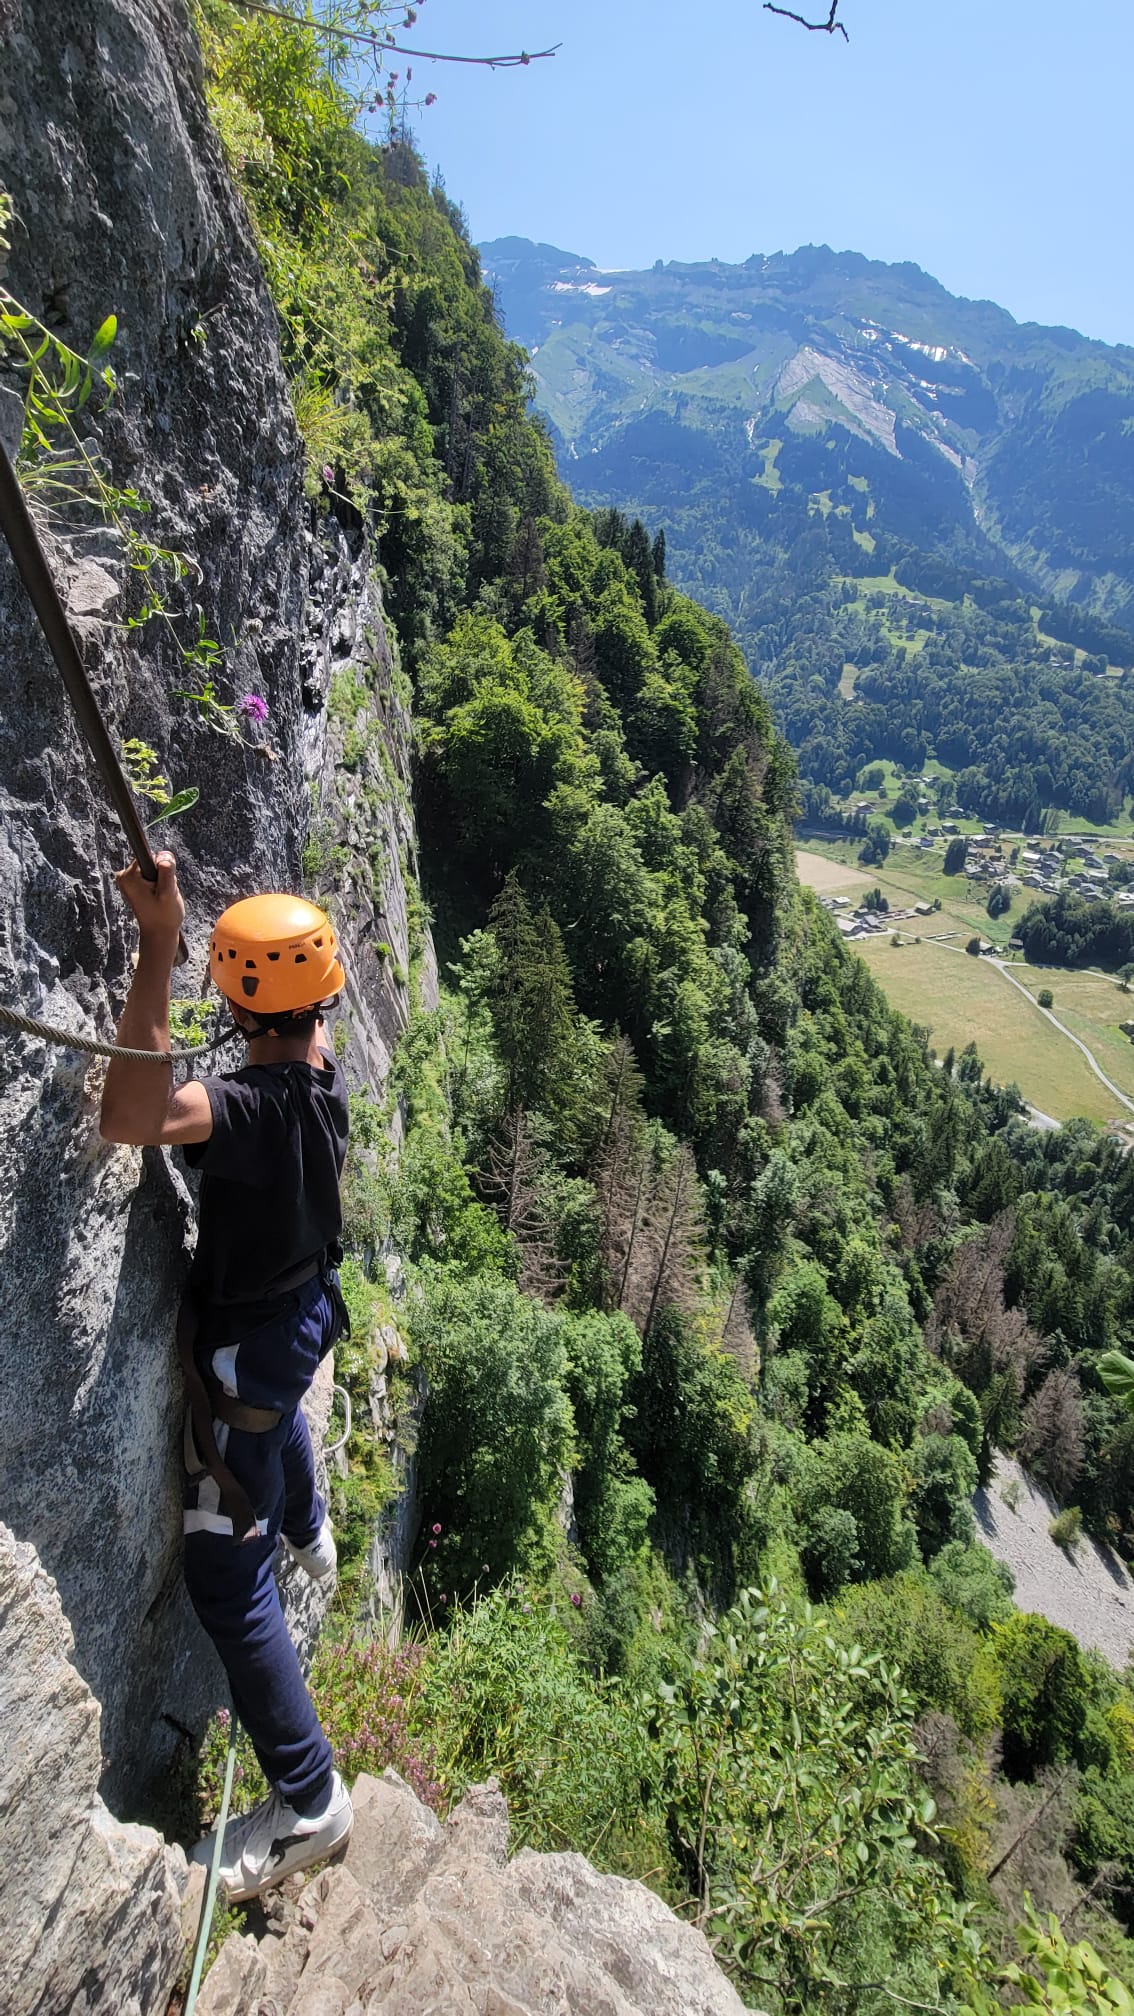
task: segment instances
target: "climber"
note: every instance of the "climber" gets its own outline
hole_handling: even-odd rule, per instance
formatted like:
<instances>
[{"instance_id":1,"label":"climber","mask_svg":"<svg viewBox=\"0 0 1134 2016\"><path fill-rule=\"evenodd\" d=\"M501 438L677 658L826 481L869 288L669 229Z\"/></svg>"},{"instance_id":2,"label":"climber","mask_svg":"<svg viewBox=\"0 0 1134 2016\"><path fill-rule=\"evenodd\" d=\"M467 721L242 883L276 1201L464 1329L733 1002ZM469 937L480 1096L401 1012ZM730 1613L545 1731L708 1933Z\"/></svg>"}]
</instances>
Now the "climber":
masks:
<instances>
[{"instance_id":1,"label":"climber","mask_svg":"<svg viewBox=\"0 0 1134 2016\"><path fill-rule=\"evenodd\" d=\"M233 1702L271 1788L269 1797L225 1828L220 1879L231 1902L247 1900L344 1846L353 1825L352 1807L315 1712L284 1619L272 1566L279 1538L310 1575L321 1580L336 1570L336 1551L300 1403L322 1358L349 1327L335 1269L341 1223L339 1183L348 1137L348 1105L342 1068L320 1040L323 1015L345 985L333 928L323 912L293 895L262 895L234 903L219 918L210 940L210 971L248 1045L246 1066L228 1075L189 1081L178 1088L154 1066L115 1057L107 1071L100 1122L104 1139L141 1146L177 1145L202 1176L197 1245L177 1329L191 1404L186 1429L185 1574L191 1600L228 1673ZM154 885L132 865L116 881L140 928L138 962L117 1034L120 1044L168 1051L170 982L184 910L171 854L159 853ZM211 1862L212 1836L192 1850L192 1860Z\"/></svg>"}]
</instances>

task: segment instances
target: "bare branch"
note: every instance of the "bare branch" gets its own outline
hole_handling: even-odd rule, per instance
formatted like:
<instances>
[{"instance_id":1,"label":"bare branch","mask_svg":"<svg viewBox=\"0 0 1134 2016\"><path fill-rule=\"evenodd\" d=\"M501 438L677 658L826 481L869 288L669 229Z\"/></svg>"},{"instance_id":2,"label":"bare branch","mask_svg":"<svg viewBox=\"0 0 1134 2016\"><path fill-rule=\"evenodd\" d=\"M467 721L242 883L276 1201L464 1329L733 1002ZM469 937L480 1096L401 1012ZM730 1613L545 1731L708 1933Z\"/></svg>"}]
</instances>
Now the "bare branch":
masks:
<instances>
[{"instance_id":1,"label":"bare branch","mask_svg":"<svg viewBox=\"0 0 1134 2016\"><path fill-rule=\"evenodd\" d=\"M528 67L532 62L554 57L562 43L541 51L491 56L472 56L430 51L396 43L392 38L370 31L354 30L298 15L285 8L272 6L265 0L232 0L240 10L261 14L336 40L348 40L369 48L374 55L397 53L420 59L497 68Z\"/></svg>"},{"instance_id":2,"label":"bare branch","mask_svg":"<svg viewBox=\"0 0 1134 2016\"><path fill-rule=\"evenodd\" d=\"M831 0L830 12L826 21L810 21L798 13L788 8L773 4L773 0L764 0L764 10L792 20L812 32L840 33L849 44L849 35L845 26L837 17L840 0Z\"/></svg>"}]
</instances>

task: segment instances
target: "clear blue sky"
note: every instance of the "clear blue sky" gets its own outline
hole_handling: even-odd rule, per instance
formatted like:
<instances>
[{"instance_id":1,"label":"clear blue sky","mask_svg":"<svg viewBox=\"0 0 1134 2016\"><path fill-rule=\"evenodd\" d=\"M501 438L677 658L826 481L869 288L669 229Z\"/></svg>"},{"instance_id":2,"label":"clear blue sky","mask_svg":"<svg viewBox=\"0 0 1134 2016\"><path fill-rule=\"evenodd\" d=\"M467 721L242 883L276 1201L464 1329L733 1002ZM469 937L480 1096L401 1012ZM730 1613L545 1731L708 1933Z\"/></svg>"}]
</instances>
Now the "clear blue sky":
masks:
<instances>
[{"instance_id":1,"label":"clear blue sky","mask_svg":"<svg viewBox=\"0 0 1134 2016\"><path fill-rule=\"evenodd\" d=\"M643 267L657 258L738 260L814 241L888 260L912 259L957 293L997 300L1019 318L1066 324L1107 340L1134 343L1134 261L1131 257L1131 87L1134 76L1134 5L1118 0L841 0L852 41L810 34L761 10L758 0L722 0L701 9L658 0L426 0L409 41L475 53L563 44L554 61L500 73L417 63L412 89L436 90L439 102L416 120L419 143L481 241L512 233L552 242L612 267Z\"/></svg>"}]
</instances>

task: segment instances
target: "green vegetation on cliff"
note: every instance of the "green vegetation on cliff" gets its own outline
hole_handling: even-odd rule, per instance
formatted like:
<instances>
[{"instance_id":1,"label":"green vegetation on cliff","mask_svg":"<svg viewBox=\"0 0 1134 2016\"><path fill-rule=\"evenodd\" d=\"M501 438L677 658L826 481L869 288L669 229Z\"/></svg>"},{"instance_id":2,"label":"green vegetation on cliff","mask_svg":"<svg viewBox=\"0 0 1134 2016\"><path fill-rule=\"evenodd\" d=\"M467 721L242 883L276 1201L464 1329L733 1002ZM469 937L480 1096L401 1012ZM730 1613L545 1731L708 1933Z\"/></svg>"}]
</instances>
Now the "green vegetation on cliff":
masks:
<instances>
[{"instance_id":1,"label":"green vegetation on cliff","mask_svg":"<svg viewBox=\"0 0 1134 2016\"><path fill-rule=\"evenodd\" d=\"M975 1541L969 1499L996 1446L1020 1447L1096 1528L1127 1544L1134 1434L1095 1376L1097 1354L1134 1332L1131 1165L1086 1129L1040 1139L970 1055L939 1069L794 880L789 847L795 768L723 620L674 590L661 543L616 511L582 512L556 483L546 436L526 414L524 358L501 337L458 215L403 142L369 147L303 32L205 0L205 37L215 115L259 229L309 453L311 506L375 537L419 713L418 817L444 986L437 1010L416 1003L388 1093L406 1122L400 1156L386 1154L381 1113L360 1099L348 1196L358 1314L377 1313L382 1254L394 1244L409 1273L399 1317L425 1381L417 1460L424 1519L415 1592L425 1647L398 1667L354 1643L319 1665L319 1701L348 1769L394 1761L440 1800L489 1769L501 1775L520 1840L576 1848L652 1881L706 1925L745 1994L771 2012L976 2007L1008 1951L1023 1892L1010 1834L1044 1843L1041 1907L1072 1890L1078 1922L1120 1968L1131 1951L1103 1899L1130 1918L1120 1818L1134 1786L1134 1694L1063 1631L1013 1612L1003 1576ZM1064 1774L1064 1798L1045 1804L1049 1771Z\"/></svg>"}]
</instances>

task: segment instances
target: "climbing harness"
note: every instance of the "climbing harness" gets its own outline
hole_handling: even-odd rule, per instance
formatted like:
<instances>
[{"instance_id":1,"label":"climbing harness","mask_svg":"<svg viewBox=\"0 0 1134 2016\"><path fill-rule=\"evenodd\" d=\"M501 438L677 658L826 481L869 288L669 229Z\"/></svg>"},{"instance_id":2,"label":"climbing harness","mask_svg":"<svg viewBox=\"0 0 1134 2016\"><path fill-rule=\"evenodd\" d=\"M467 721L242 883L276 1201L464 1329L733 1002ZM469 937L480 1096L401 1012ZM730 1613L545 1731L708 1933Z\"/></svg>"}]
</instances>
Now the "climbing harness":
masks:
<instances>
[{"instance_id":1,"label":"climbing harness","mask_svg":"<svg viewBox=\"0 0 1134 2016\"><path fill-rule=\"evenodd\" d=\"M155 1051L119 1045L61 1029L0 1004L0 1026L28 1035L50 1044L88 1054L137 1062L168 1064L193 1061L214 1051L230 1040L236 1032L231 1028L223 1030L218 1036L194 1048Z\"/></svg>"},{"instance_id":2,"label":"climbing harness","mask_svg":"<svg viewBox=\"0 0 1134 2016\"><path fill-rule=\"evenodd\" d=\"M82 662L80 651L27 507L24 494L4 444L0 440L0 524L56 664L81 731L124 830L139 869L147 881L156 883L157 869L143 821L121 767ZM184 938L179 936L178 965L188 957Z\"/></svg>"},{"instance_id":3,"label":"climbing harness","mask_svg":"<svg viewBox=\"0 0 1134 2016\"><path fill-rule=\"evenodd\" d=\"M199 1990L215 1908L225 1832L227 1825L236 1762L237 1728L235 1716L230 1715L230 1730L222 1797L217 1822L213 1853L194 1953L193 1965L182 2016L193 2016Z\"/></svg>"}]
</instances>

